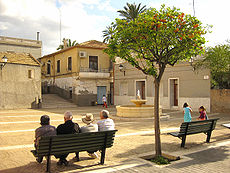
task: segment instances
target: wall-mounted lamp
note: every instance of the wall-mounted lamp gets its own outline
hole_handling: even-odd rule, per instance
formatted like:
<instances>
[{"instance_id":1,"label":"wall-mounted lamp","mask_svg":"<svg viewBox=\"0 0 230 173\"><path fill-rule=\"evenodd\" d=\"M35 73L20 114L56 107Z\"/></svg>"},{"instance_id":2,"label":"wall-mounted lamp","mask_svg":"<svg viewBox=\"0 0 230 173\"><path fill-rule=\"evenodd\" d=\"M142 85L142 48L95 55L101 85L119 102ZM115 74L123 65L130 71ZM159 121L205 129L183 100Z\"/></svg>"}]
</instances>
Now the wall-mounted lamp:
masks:
<instances>
[{"instance_id":1,"label":"wall-mounted lamp","mask_svg":"<svg viewBox=\"0 0 230 173\"><path fill-rule=\"evenodd\" d=\"M2 62L0 62L0 69L2 70L5 65L7 64L8 58L4 55L2 58Z\"/></svg>"},{"instance_id":2,"label":"wall-mounted lamp","mask_svg":"<svg viewBox=\"0 0 230 173\"><path fill-rule=\"evenodd\" d=\"M195 71L195 67L193 66L194 58L192 56L189 61L191 68L192 66L193 71Z\"/></svg>"},{"instance_id":3,"label":"wall-mounted lamp","mask_svg":"<svg viewBox=\"0 0 230 173\"><path fill-rule=\"evenodd\" d=\"M125 77L125 68L121 63L119 66L119 70L122 72L123 71Z\"/></svg>"}]
</instances>

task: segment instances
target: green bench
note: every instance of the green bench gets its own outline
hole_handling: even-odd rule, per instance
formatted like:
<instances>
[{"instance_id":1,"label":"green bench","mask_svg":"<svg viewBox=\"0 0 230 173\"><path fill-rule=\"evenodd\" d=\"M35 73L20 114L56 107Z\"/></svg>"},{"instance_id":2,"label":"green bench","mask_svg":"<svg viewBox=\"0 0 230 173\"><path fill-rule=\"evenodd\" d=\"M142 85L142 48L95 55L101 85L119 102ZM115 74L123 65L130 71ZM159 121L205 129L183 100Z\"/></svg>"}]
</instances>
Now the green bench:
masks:
<instances>
[{"instance_id":1,"label":"green bench","mask_svg":"<svg viewBox=\"0 0 230 173\"><path fill-rule=\"evenodd\" d=\"M53 155L58 155L63 154L70 153L93 150L101 150L101 155L100 164L104 164L106 148L112 147L113 145L115 134L117 130L113 130L109 131L94 132L86 133L80 133L76 134L60 135L56 136L42 137L39 141L38 146L36 151L34 150L30 151L34 154L35 157L40 156L46 156L47 160L47 164L46 171L50 173L50 156Z\"/></svg>"},{"instance_id":2,"label":"green bench","mask_svg":"<svg viewBox=\"0 0 230 173\"><path fill-rule=\"evenodd\" d=\"M175 137L177 137L181 139L182 140L181 147L183 147L185 146L186 136L189 135L201 133L205 133L207 136L206 141L207 143L210 142L211 135L213 130L215 129L216 123L218 119L208 119L210 120L197 121L187 122L183 122L180 127L180 131L179 132L175 132L167 133Z\"/></svg>"}]
</instances>

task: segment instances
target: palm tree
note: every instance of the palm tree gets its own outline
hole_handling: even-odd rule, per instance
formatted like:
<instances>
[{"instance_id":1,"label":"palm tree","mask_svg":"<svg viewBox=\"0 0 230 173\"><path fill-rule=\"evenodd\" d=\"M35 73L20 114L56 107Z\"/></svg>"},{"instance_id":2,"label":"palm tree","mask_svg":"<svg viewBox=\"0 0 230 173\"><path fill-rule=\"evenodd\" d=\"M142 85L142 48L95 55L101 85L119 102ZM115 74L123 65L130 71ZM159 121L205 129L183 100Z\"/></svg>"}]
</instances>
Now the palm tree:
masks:
<instances>
[{"instance_id":1,"label":"palm tree","mask_svg":"<svg viewBox=\"0 0 230 173\"><path fill-rule=\"evenodd\" d=\"M140 2L137 6L135 3L131 4L127 3L125 7L124 5L124 10L118 10L117 12L121 14L119 15L123 17L127 19L126 20L130 21L133 20L138 17L138 15L146 11L146 5L145 5L141 7L141 3Z\"/></svg>"},{"instance_id":2,"label":"palm tree","mask_svg":"<svg viewBox=\"0 0 230 173\"><path fill-rule=\"evenodd\" d=\"M78 44L75 39L72 43L71 39L67 39L63 38L62 43L64 44L60 44L58 48L56 49L59 50L64 49L64 45L66 41L66 47L70 47L74 46Z\"/></svg>"},{"instance_id":3,"label":"palm tree","mask_svg":"<svg viewBox=\"0 0 230 173\"><path fill-rule=\"evenodd\" d=\"M102 31L103 33L103 38L104 38L103 42L106 43L110 40L108 39L112 39L113 34L115 29L116 29L116 26L114 25L110 25L112 26L108 26L107 25L106 30Z\"/></svg>"}]
</instances>

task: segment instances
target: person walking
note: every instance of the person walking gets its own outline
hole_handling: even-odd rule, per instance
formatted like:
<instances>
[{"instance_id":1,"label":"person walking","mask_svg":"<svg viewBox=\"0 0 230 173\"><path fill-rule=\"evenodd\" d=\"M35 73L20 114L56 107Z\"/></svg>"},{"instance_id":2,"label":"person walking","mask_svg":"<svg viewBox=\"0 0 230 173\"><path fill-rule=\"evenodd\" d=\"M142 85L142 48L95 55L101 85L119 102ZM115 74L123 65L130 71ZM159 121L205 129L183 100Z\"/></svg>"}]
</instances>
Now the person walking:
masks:
<instances>
[{"instance_id":1,"label":"person walking","mask_svg":"<svg viewBox=\"0 0 230 173\"><path fill-rule=\"evenodd\" d=\"M187 103L184 103L183 107L184 121L185 122L191 122L192 120L192 115L191 117L192 110Z\"/></svg>"},{"instance_id":2,"label":"person walking","mask_svg":"<svg viewBox=\"0 0 230 173\"><path fill-rule=\"evenodd\" d=\"M102 98L103 106L103 107L107 108L107 99L105 95L104 94Z\"/></svg>"}]
</instances>

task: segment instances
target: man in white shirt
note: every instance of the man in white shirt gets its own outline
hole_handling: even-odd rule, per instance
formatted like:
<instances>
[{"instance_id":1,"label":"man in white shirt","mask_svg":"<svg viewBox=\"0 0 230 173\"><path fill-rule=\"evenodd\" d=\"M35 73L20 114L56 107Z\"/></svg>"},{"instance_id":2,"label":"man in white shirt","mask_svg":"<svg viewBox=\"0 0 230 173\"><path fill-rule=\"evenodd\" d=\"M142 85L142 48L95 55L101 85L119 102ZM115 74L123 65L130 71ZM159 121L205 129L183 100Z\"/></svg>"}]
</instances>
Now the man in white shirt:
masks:
<instances>
[{"instance_id":1,"label":"man in white shirt","mask_svg":"<svg viewBox=\"0 0 230 173\"><path fill-rule=\"evenodd\" d=\"M103 110L100 112L100 116L101 120L97 122L99 132L100 131L102 131L115 130L115 125L113 120L109 118L109 112L107 110Z\"/></svg>"}]
</instances>

